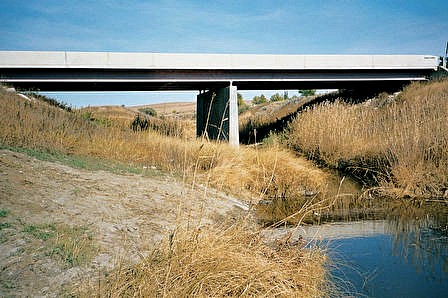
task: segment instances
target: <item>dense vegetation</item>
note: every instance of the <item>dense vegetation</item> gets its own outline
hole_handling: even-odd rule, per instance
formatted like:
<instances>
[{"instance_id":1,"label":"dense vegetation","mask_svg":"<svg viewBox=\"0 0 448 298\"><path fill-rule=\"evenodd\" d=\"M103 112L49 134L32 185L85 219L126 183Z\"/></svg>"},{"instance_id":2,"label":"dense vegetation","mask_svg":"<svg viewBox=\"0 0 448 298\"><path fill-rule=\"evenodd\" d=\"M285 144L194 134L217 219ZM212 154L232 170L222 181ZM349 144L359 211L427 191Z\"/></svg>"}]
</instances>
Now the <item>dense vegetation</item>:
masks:
<instances>
[{"instance_id":1,"label":"dense vegetation","mask_svg":"<svg viewBox=\"0 0 448 298\"><path fill-rule=\"evenodd\" d=\"M144 107L146 108L142 108L138 110L148 116L153 116L153 117L157 116L157 113L153 108L149 107Z\"/></svg>"},{"instance_id":2,"label":"dense vegetation","mask_svg":"<svg viewBox=\"0 0 448 298\"><path fill-rule=\"evenodd\" d=\"M291 124L286 137L288 143L294 150L305 153L310 159L316 160L324 164L353 174L369 186L373 186L383 194L405 197L448 198L448 80L428 83L415 83L407 87L398 95L381 94L376 98L364 103L352 104L339 101L333 103L327 102L311 107L299 114Z\"/></svg>"},{"instance_id":3,"label":"dense vegetation","mask_svg":"<svg viewBox=\"0 0 448 298\"><path fill-rule=\"evenodd\" d=\"M254 230L253 226L243 223L239 223L228 226L213 226L190 229L180 228L173 232L152 254L145 258L136 266L128 268L121 268L109 276L106 283L93 285L94 292L106 297L130 297L134 296L157 297L262 297L322 297L323 291L315 285L325 278L325 272L322 267L316 267L316 261L324 263L326 259L322 254L292 246L286 241L281 241L272 246L267 246L259 230ZM85 290L78 296L91 296L92 286Z\"/></svg>"}]
</instances>

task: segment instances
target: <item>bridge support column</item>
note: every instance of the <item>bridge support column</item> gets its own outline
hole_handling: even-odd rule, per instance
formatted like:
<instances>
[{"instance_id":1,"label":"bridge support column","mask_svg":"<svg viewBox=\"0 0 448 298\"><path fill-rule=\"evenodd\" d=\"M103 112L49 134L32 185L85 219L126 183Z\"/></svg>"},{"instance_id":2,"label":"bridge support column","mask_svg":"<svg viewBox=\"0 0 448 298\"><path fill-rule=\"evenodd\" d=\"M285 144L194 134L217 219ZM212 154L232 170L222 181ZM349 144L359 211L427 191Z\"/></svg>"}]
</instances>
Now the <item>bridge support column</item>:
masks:
<instances>
[{"instance_id":1,"label":"bridge support column","mask_svg":"<svg viewBox=\"0 0 448 298\"><path fill-rule=\"evenodd\" d=\"M197 136L201 136L204 135L210 139L221 140L227 140L232 146L239 146L238 114L237 97L237 87L230 84L229 87L222 88L201 93L197 97Z\"/></svg>"}]
</instances>

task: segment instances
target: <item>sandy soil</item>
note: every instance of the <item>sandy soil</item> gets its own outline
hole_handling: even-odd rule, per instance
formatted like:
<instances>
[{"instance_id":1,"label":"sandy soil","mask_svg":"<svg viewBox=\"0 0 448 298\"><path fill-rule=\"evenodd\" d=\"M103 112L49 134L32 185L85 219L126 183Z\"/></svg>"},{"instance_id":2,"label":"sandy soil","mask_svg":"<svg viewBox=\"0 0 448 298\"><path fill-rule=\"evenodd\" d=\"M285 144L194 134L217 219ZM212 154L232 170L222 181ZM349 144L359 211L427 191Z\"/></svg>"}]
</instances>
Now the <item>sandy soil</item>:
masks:
<instances>
[{"instance_id":1,"label":"sandy soil","mask_svg":"<svg viewBox=\"0 0 448 298\"><path fill-rule=\"evenodd\" d=\"M0 209L7 212L0 219L1 226L0 233L0 296L58 296L65 293L73 285L87 279L91 280L117 265L120 261L131 262L136 261L152 249L155 243L167 235L175 226L188 220L197 223L200 219L202 224L221 220L226 217L235 216L248 209L245 204L222 193L209 189L194 189L168 176L149 178L136 175L118 175L102 171L90 171L72 168L62 164L37 160L26 155L6 150L0 150ZM100 252L87 264L69 268L60 260L48 255L45 250L45 242L30 235L24 231L24 227L31 224L61 224L86 227L93 236Z\"/></svg>"}]
</instances>

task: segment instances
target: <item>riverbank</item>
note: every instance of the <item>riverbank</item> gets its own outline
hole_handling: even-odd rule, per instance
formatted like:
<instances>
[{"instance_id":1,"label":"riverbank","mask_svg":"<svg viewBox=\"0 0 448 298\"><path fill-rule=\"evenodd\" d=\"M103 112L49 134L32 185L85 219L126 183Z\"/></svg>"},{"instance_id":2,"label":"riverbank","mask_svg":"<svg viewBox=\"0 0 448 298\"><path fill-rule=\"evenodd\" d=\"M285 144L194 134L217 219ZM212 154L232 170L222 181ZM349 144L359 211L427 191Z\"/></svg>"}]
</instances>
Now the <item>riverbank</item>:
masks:
<instances>
[{"instance_id":1,"label":"riverbank","mask_svg":"<svg viewBox=\"0 0 448 298\"><path fill-rule=\"evenodd\" d=\"M374 187L377 196L403 197L448 200L448 80L425 83L414 83L395 95L383 94L366 102L355 104L347 103L342 101L328 102L314 106L297 115L296 119L291 123L285 137L288 146L325 166L350 174L368 187Z\"/></svg>"},{"instance_id":2,"label":"riverbank","mask_svg":"<svg viewBox=\"0 0 448 298\"><path fill-rule=\"evenodd\" d=\"M108 171L73 168L62 163L39 160L26 154L8 150L0 150L1 197L0 264L3 268L0 292L2 296L17 295L29 296L74 294L84 296L95 294L103 296L145 293L151 296L165 291L168 296L227 292L236 295L245 290L249 293L275 293L276 289L314 298L321 295L318 285L324 280L324 255L315 250L267 245L259 235L260 231L247 217L249 206L219 191L192 188L169 175L149 173L145 175L128 173L115 174ZM153 279L169 278L164 284ZM278 279L271 279L272 274L278 274ZM125 283L134 286L122 288ZM188 277L178 278L188 272Z\"/></svg>"}]
</instances>

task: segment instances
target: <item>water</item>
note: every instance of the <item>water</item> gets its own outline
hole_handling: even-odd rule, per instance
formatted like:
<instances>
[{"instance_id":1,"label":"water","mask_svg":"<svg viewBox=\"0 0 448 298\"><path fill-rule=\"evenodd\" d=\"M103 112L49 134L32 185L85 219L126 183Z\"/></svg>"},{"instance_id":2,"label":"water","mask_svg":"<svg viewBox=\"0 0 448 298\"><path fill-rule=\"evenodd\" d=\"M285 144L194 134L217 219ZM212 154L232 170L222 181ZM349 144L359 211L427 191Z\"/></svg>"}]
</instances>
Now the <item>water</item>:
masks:
<instances>
[{"instance_id":1,"label":"water","mask_svg":"<svg viewBox=\"0 0 448 298\"><path fill-rule=\"evenodd\" d=\"M287 228L278 228L266 230L266 237L271 238L285 238L285 234L294 244L300 237L309 246L317 245L324 248L330 258L329 271L338 291L335 295L345 297L448 297L448 202L442 199L424 200L395 200L357 196L340 201L335 207L315 211L308 223L323 223L303 227Z\"/></svg>"},{"instance_id":2,"label":"water","mask_svg":"<svg viewBox=\"0 0 448 298\"><path fill-rule=\"evenodd\" d=\"M445 231L437 230L426 224L420 226L415 223L403 225L393 221L379 220L337 223L308 227L299 233L312 240L311 245L320 245L326 248L331 259L330 266L330 272L333 280L341 290L343 296L366 297L448 297L448 256L447 251L448 238Z\"/></svg>"}]
</instances>

